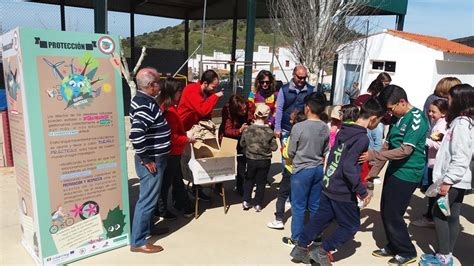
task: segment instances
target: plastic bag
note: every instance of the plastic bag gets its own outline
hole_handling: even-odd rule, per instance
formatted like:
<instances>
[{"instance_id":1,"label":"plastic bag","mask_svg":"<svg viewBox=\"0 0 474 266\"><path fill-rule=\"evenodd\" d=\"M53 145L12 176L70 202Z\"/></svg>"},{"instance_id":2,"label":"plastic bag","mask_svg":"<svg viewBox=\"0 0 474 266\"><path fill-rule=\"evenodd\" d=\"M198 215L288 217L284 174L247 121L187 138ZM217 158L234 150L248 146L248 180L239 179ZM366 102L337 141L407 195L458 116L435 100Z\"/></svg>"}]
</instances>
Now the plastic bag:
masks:
<instances>
[{"instance_id":1,"label":"plastic bag","mask_svg":"<svg viewBox=\"0 0 474 266\"><path fill-rule=\"evenodd\" d=\"M428 197L435 197L439 194L441 183L442 185L442 180L440 179L438 179L435 183L431 184L426 191L425 194Z\"/></svg>"},{"instance_id":2,"label":"plastic bag","mask_svg":"<svg viewBox=\"0 0 474 266\"><path fill-rule=\"evenodd\" d=\"M446 196L442 196L437 199L437 203L442 213L446 216L450 216L450 212L449 199L448 195L444 195Z\"/></svg>"}]
</instances>

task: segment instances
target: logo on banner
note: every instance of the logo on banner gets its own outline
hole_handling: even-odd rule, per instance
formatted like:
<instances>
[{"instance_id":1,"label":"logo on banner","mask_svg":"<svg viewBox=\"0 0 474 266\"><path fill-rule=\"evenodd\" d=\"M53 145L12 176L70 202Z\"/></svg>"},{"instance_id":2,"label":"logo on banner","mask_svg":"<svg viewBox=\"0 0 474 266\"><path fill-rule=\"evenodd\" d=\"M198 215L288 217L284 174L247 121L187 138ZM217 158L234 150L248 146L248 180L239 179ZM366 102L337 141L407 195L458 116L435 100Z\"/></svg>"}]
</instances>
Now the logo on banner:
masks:
<instances>
[{"instance_id":1,"label":"logo on banner","mask_svg":"<svg viewBox=\"0 0 474 266\"><path fill-rule=\"evenodd\" d=\"M109 37L107 36L103 36L105 37L100 38L98 42L99 43L99 47L98 47L101 52L105 54L112 54L115 50L115 44L113 40Z\"/></svg>"}]
</instances>

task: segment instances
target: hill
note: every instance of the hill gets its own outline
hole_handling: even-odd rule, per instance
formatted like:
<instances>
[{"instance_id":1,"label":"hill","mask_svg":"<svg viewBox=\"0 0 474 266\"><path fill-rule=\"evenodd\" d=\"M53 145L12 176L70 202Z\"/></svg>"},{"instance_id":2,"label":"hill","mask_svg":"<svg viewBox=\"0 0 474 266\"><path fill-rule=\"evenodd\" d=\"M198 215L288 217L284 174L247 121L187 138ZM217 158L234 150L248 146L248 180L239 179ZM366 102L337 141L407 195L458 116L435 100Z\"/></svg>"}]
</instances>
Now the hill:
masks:
<instances>
[{"instance_id":1,"label":"hill","mask_svg":"<svg viewBox=\"0 0 474 266\"><path fill-rule=\"evenodd\" d=\"M177 50L184 50L184 21L180 24L173 27L168 27L155 31L135 36L136 47L144 46L148 47ZM206 55L212 55L214 51L218 51L226 53L231 53L232 31L232 20L214 20L206 22L205 43L204 51ZM273 31L269 19L257 19L256 23L255 38L255 46L255 51L259 45L273 46ZM189 46L189 53L192 53L201 42L201 21L190 21ZM237 49L245 49L246 22L243 20L239 20L237 29ZM129 54L130 44L130 39L126 38L122 43L126 53ZM276 37L275 45L277 47L286 45L281 38Z\"/></svg>"}]
</instances>

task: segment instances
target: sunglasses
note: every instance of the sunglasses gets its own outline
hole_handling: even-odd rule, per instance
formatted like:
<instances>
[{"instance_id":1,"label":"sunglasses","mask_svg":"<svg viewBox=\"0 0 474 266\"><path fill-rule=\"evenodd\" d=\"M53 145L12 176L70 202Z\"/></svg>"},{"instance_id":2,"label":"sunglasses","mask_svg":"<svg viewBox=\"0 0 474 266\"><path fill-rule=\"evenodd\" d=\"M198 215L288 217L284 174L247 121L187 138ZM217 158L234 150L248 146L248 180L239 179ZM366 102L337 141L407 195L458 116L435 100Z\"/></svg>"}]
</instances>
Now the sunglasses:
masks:
<instances>
[{"instance_id":1,"label":"sunglasses","mask_svg":"<svg viewBox=\"0 0 474 266\"><path fill-rule=\"evenodd\" d=\"M307 76L299 76L295 74L295 77L300 80L306 80L307 78Z\"/></svg>"},{"instance_id":2,"label":"sunglasses","mask_svg":"<svg viewBox=\"0 0 474 266\"><path fill-rule=\"evenodd\" d=\"M259 81L260 84L270 84L270 81Z\"/></svg>"}]
</instances>

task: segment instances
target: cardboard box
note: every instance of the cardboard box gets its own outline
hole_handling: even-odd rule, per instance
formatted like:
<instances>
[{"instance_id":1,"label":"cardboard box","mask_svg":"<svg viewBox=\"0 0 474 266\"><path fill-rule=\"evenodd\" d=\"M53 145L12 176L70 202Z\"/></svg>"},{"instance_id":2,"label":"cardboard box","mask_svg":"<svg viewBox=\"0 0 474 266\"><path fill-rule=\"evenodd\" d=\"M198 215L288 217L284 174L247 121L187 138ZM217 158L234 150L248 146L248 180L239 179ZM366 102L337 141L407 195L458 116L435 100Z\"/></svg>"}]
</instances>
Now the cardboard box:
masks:
<instances>
[{"instance_id":1,"label":"cardboard box","mask_svg":"<svg viewBox=\"0 0 474 266\"><path fill-rule=\"evenodd\" d=\"M236 171L236 157L237 155L236 150L237 140L228 138L223 138L221 145L219 146L217 139L208 139L203 141L199 141L191 145L190 154L191 152L191 158L188 164L193 176L194 184L208 184L221 182L235 179Z\"/></svg>"}]
</instances>

